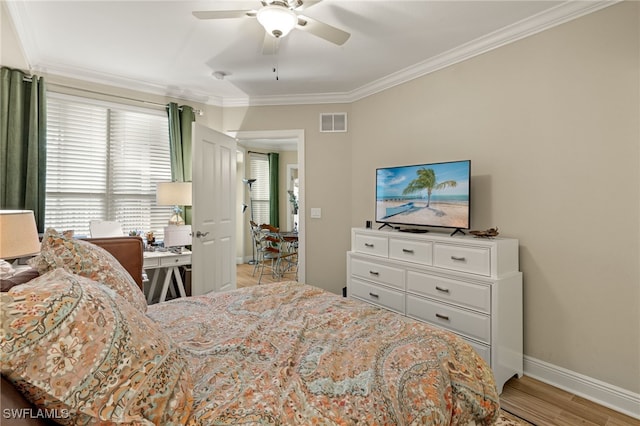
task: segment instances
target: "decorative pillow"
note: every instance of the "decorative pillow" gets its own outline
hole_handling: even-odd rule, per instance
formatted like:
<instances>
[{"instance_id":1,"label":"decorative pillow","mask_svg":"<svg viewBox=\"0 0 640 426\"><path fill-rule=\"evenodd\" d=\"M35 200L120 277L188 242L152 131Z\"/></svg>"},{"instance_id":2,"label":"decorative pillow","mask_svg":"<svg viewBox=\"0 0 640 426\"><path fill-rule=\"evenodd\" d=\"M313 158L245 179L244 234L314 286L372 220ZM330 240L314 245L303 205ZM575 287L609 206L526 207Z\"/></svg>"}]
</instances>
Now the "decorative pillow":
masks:
<instances>
[{"instance_id":1,"label":"decorative pillow","mask_svg":"<svg viewBox=\"0 0 640 426\"><path fill-rule=\"evenodd\" d=\"M0 291L4 292L8 291L15 286L25 283L39 276L39 274L37 270L33 268L29 268L21 272L8 278L0 279Z\"/></svg>"},{"instance_id":2,"label":"decorative pillow","mask_svg":"<svg viewBox=\"0 0 640 426\"><path fill-rule=\"evenodd\" d=\"M186 362L169 338L157 325L110 288L62 269L57 269L0 295L1 301L0 319L3 325L0 331L0 371L37 407L48 410L57 416L56 421L65 424L102 424L107 423L185 425L191 411L193 402L192 392L193 384Z\"/></svg>"},{"instance_id":3,"label":"decorative pillow","mask_svg":"<svg viewBox=\"0 0 640 426\"><path fill-rule=\"evenodd\" d=\"M50 270L62 267L74 273L104 284L113 289L141 311L146 313L147 305L144 295L132 277L120 263L108 252L103 248L89 242L62 235L53 229L48 228L43 236L40 254L29 261L30 265L35 268L42 274Z\"/></svg>"}]
</instances>

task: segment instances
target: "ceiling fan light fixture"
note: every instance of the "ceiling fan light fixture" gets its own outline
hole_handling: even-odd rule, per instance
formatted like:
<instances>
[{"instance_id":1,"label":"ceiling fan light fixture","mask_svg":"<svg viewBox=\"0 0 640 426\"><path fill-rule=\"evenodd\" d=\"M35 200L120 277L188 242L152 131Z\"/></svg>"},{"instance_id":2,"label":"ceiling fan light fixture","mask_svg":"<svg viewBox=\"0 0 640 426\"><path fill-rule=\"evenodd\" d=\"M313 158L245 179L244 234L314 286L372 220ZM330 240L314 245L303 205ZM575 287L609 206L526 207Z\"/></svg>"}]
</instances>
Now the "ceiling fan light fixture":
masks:
<instances>
[{"instance_id":1,"label":"ceiling fan light fixture","mask_svg":"<svg viewBox=\"0 0 640 426\"><path fill-rule=\"evenodd\" d=\"M261 25L265 28L266 32L276 38L284 37L295 27L298 21L298 18L295 12L283 6L273 5L269 5L260 9L257 13L257 19Z\"/></svg>"}]
</instances>

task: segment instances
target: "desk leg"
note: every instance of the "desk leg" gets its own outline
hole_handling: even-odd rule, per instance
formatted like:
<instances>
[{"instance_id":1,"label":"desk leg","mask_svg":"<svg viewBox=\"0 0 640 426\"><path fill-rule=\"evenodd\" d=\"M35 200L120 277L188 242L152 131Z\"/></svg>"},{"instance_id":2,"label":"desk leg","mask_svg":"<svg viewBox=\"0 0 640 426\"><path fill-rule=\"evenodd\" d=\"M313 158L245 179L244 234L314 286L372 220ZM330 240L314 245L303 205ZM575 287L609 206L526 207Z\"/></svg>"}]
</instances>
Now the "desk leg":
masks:
<instances>
[{"instance_id":1,"label":"desk leg","mask_svg":"<svg viewBox=\"0 0 640 426\"><path fill-rule=\"evenodd\" d=\"M170 281L169 288L168 290L171 296L171 298L175 298L177 297L175 289L172 281ZM169 269L168 273L172 275L173 275L173 271Z\"/></svg>"},{"instance_id":2,"label":"desk leg","mask_svg":"<svg viewBox=\"0 0 640 426\"><path fill-rule=\"evenodd\" d=\"M172 277L173 273L173 269L176 269L176 267L170 267L172 268L167 268L166 273L161 292L159 302L160 303L165 301L168 289L171 282Z\"/></svg>"},{"instance_id":3,"label":"desk leg","mask_svg":"<svg viewBox=\"0 0 640 426\"><path fill-rule=\"evenodd\" d=\"M182 297L186 297L186 293L180 272L179 267L173 267L173 272L175 276L179 292L181 296Z\"/></svg>"},{"instance_id":4,"label":"desk leg","mask_svg":"<svg viewBox=\"0 0 640 426\"><path fill-rule=\"evenodd\" d=\"M176 276L175 277L179 292L181 297L186 297L186 293L185 291L183 282L180 274L179 267L175 266L166 268L166 273L163 284L160 296L159 302L163 302L166 300L167 292L169 291L169 287L171 283L172 277ZM154 275L149 296L149 299L151 299L155 289L155 285L157 281L157 276L158 275ZM155 270L155 274L159 273L159 270ZM174 294L173 287L171 289L172 294Z\"/></svg>"},{"instance_id":5,"label":"desk leg","mask_svg":"<svg viewBox=\"0 0 640 426\"><path fill-rule=\"evenodd\" d=\"M159 274L160 276L160 271L159 269L155 269L151 271L153 275L151 283L147 297L147 303L150 304L152 303L155 292L158 279Z\"/></svg>"}]
</instances>

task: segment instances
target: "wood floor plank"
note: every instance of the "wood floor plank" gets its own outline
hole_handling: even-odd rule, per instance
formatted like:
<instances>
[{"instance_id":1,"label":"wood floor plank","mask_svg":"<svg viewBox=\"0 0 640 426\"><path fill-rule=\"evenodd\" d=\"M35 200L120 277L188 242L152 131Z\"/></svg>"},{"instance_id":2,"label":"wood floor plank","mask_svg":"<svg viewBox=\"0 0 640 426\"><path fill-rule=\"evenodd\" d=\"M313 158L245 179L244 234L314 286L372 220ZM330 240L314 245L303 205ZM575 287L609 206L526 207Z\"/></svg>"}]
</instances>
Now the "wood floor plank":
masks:
<instances>
[{"instance_id":1,"label":"wood floor plank","mask_svg":"<svg viewBox=\"0 0 640 426\"><path fill-rule=\"evenodd\" d=\"M570 413L567 411L563 411L555 420L555 426L571 426L575 425L588 426L605 426L600 423L595 423L586 419L581 416Z\"/></svg>"},{"instance_id":2,"label":"wood floor plank","mask_svg":"<svg viewBox=\"0 0 640 426\"><path fill-rule=\"evenodd\" d=\"M502 408L517 416L526 420L539 426L546 425L554 425L555 418L561 414L562 409L538 399L532 398L530 394L518 389L511 387L505 386L504 390L500 397Z\"/></svg>"},{"instance_id":3,"label":"wood floor plank","mask_svg":"<svg viewBox=\"0 0 640 426\"><path fill-rule=\"evenodd\" d=\"M571 401L574 395L561 389L553 387L527 376L523 376L523 377L509 381L510 387L518 389L530 395L534 395L547 401L555 404L567 402Z\"/></svg>"},{"instance_id":4,"label":"wood floor plank","mask_svg":"<svg viewBox=\"0 0 640 426\"><path fill-rule=\"evenodd\" d=\"M527 376L519 378L513 378L506 383L501 397L501 405L520 417L539 426L579 425L600 426L640 426L640 421L590 401L549 385ZM510 407L514 407L514 411L511 411Z\"/></svg>"},{"instance_id":5,"label":"wood floor plank","mask_svg":"<svg viewBox=\"0 0 640 426\"><path fill-rule=\"evenodd\" d=\"M607 423L610 423L614 420L620 421L620 424L627 425L640 426L640 420L633 419L626 415L618 412L607 407L602 406L594 402L578 396L574 396L573 400L576 405L583 407L588 407L589 410L595 410L600 413L608 417Z\"/></svg>"}]
</instances>

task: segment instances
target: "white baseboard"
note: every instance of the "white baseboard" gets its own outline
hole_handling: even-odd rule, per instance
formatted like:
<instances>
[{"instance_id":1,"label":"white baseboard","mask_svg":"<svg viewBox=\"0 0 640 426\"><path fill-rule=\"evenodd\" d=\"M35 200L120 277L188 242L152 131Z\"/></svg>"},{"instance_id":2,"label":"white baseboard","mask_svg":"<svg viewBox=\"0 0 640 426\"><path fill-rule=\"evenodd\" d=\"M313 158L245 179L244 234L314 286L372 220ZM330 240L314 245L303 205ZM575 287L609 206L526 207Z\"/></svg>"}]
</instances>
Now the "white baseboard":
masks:
<instances>
[{"instance_id":1,"label":"white baseboard","mask_svg":"<svg viewBox=\"0 0 640 426\"><path fill-rule=\"evenodd\" d=\"M524 360L524 374L528 376L592 401L596 403L640 420L640 394L632 392L598 380L545 362L525 355Z\"/></svg>"}]
</instances>

